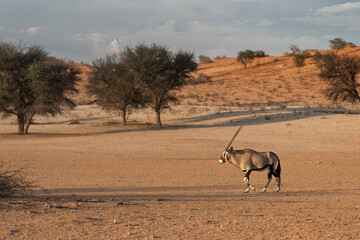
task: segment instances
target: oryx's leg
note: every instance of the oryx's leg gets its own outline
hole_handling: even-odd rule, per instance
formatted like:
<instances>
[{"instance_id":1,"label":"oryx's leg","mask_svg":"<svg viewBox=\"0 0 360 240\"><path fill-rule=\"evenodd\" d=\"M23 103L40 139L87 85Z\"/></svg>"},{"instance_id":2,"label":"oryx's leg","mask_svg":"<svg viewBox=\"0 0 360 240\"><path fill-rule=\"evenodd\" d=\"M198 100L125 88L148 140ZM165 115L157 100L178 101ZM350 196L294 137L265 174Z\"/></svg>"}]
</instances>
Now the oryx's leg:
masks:
<instances>
[{"instance_id":1,"label":"oryx's leg","mask_svg":"<svg viewBox=\"0 0 360 240\"><path fill-rule=\"evenodd\" d=\"M250 186L249 180L249 176L251 172L251 170L247 170L245 173L245 175L244 180L247 185L247 190L246 188L245 193L248 193L250 189L250 188L254 190L255 192L255 188L251 185Z\"/></svg>"},{"instance_id":2,"label":"oryx's leg","mask_svg":"<svg viewBox=\"0 0 360 240\"><path fill-rule=\"evenodd\" d=\"M266 190L268 186L271 181L273 172L273 167L272 165L268 167L268 180L265 186L262 191L262 192L266 192Z\"/></svg>"},{"instance_id":3,"label":"oryx's leg","mask_svg":"<svg viewBox=\"0 0 360 240\"><path fill-rule=\"evenodd\" d=\"M280 180L280 175L275 171L274 170L273 175L276 177L277 189L276 191L279 192L280 190L281 181Z\"/></svg>"}]
</instances>

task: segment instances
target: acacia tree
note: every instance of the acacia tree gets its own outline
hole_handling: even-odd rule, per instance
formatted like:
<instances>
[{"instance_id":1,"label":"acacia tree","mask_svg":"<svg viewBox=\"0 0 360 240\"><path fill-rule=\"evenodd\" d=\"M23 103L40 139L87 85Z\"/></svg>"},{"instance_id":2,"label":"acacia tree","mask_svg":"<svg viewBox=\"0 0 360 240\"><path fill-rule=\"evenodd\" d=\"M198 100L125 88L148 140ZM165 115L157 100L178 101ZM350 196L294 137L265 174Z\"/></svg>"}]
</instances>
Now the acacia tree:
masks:
<instances>
[{"instance_id":1,"label":"acacia tree","mask_svg":"<svg viewBox=\"0 0 360 240\"><path fill-rule=\"evenodd\" d=\"M127 121L126 117L130 107L136 108L144 104L144 99L140 90L135 81L134 76L129 67L124 64L120 54L112 54L114 55L109 55L104 58L100 58L93 61L94 70L89 80L89 84L87 87L89 94L95 96L97 104L101 106L104 110L111 111L120 111L122 118L122 124L125 125Z\"/></svg>"},{"instance_id":2,"label":"acacia tree","mask_svg":"<svg viewBox=\"0 0 360 240\"><path fill-rule=\"evenodd\" d=\"M144 93L151 98L150 106L153 108L156 114L156 122L158 126L162 126L160 115L161 110L168 107L170 102L176 102L177 100L173 90L178 89L185 84L185 80L189 77L190 72L196 69L197 65L195 61L194 53L181 50L175 53L174 53L164 46L156 44L147 45L145 44L139 44L132 48L128 47L124 50L123 55L125 62L134 72L141 88Z\"/></svg>"},{"instance_id":3,"label":"acacia tree","mask_svg":"<svg viewBox=\"0 0 360 240\"><path fill-rule=\"evenodd\" d=\"M17 118L18 124L18 134L27 134L28 130L33 118L36 114L43 115L52 115L61 114L66 107L71 109L75 107L75 103L67 97L71 92L76 92L75 85L78 80L77 76L79 72L73 69L63 61L53 58L49 58L47 53L41 46L33 45L14 44L6 42L0 42L0 113L4 117L8 117L14 114Z\"/></svg>"},{"instance_id":4,"label":"acacia tree","mask_svg":"<svg viewBox=\"0 0 360 240\"><path fill-rule=\"evenodd\" d=\"M323 62L321 71L319 75L321 79L325 80L329 85L327 89L324 92L328 99L332 100L334 102L341 101L356 102L360 102L360 97L359 93L360 87L360 83L357 78L360 72L360 59L358 56L354 56L344 55L338 56L334 54L324 54L322 62Z\"/></svg>"},{"instance_id":5,"label":"acacia tree","mask_svg":"<svg viewBox=\"0 0 360 240\"><path fill-rule=\"evenodd\" d=\"M239 52L237 57L237 61L242 63L243 64L245 69L247 69L247 65L252 62L255 57L254 52L251 50L244 50L246 51L241 51Z\"/></svg>"},{"instance_id":6,"label":"acacia tree","mask_svg":"<svg viewBox=\"0 0 360 240\"><path fill-rule=\"evenodd\" d=\"M347 42L345 41L341 38L334 38L333 40L329 40L330 44L330 48L334 50L335 50L335 54L337 55L338 51L346 46Z\"/></svg>"}]
</instances>

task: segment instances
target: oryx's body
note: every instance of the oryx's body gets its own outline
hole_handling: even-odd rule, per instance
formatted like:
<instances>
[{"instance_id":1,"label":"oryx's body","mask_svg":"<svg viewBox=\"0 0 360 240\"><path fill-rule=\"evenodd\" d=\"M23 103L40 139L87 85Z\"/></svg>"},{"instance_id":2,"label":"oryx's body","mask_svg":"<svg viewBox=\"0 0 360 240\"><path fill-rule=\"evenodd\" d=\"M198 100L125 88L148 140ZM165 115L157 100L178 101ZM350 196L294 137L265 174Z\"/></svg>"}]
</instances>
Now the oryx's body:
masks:
<instances>
[{"instance_id":1,"label":"oryx's body","mask_svg":"<svg viewBox=\"0 0 360 240\"><path fill-rule=\"evenodd\" d=\"M251 149L235 150L231 147L230 149L226 149L223 153L219 161L220 165L221 164L227 161L239 168L244 172L245 172L245 176L244 180L247 184L247 188L245 192L248 192L251 188L255 190L255 188L249 184L249 176L252 171L261 171L267 169L268 171L268 181L262 191L265 192L270 182L273 174L277 179L277 191L281 190L280 189L280 175L281 171L280 162L278 157L275 153L271 152L257 152Z\"/></svg>"}]
</instances>

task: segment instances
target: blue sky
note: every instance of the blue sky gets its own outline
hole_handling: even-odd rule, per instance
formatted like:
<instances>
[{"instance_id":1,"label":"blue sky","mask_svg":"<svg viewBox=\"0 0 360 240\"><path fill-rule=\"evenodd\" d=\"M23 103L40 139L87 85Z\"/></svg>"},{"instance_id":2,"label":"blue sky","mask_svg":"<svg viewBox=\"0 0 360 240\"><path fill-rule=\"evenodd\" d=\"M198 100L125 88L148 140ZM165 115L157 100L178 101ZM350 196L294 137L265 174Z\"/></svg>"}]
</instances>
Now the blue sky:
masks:
<instances>
[{"instance_id":1,"label":"blue sky","mask_svg":"<svg viewBox=\"0 0 360 240\"><path fill-rule=\"evenodd\" d=\"M257 50L262 50L271 55L280 55L284 52L289 50L289 45L294 44L303 49L329 49L329 39L340 37L347 41L360 45L360 1L308 0L130 0L0 0L0 39L17 43L21 41L43 45L50 54L57 57L72 59L77 62L83 61L89 63L96 58L101 57L108 53L121 50L122 47L139 43L157 43L165 45L175 51L181 49L195 51L196 55L206 55L212 57L219 55L225 55L229 57L235 57L238 52L246 49ZM111 44L115 38L120 44L115 47Z\"/></svg>"}]
</instances>

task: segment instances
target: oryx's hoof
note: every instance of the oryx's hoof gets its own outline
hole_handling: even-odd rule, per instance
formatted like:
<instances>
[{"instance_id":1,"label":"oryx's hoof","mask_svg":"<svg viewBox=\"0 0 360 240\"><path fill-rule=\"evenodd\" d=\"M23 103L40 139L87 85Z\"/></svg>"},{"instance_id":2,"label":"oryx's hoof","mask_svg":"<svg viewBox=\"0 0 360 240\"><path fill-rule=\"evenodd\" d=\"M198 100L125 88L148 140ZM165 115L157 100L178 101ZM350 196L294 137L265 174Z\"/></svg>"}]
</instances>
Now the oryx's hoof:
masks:
<instances>
[{"instance_id":1,"label":"oryx's hoof","mask_svg":"<svg viewBox=\"0 0 360 240\"><path fill-rule=\"evenodd\" d=\"M261 193L262 191L262 193L266 192L266 188L263 188L265 189L262 189Z\"/></svg>"},{"instance_id":2,"label":"oryx's hoof","mask_svg":"<svg viewBox=\"0 0 360 240\"><path fill-rule=\"evenodd\" d=\"M248 188L243 192L248 193L250 190L250 188Z\"/></svg>"},{"instance_id":3,"label":"oryx's hoof","mask_svg":"<svg viewBox=\"0 0 360 240\"><path fill-rule=\"evenodd\" d=\"M280 192L280 188L277 188L276 192Z\"/></svg>"}]
</instances>

